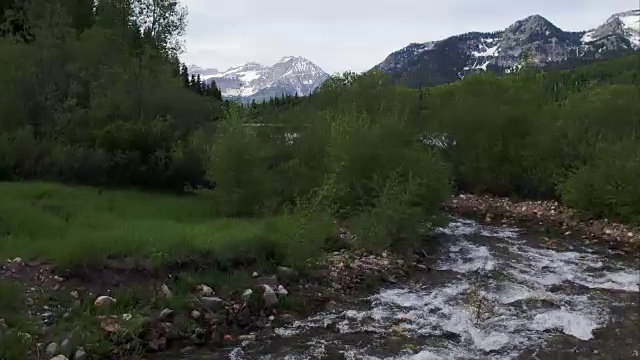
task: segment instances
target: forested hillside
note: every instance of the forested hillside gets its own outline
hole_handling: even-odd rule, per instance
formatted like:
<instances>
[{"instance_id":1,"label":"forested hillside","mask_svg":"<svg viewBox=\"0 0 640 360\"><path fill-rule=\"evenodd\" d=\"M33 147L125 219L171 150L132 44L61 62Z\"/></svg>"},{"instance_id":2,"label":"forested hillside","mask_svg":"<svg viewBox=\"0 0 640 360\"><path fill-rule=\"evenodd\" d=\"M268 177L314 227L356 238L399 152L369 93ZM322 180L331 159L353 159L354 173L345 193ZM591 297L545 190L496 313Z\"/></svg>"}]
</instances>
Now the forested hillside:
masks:
<instances>
[{"instance_id":1,"label":"forested hillside","mask_svg":"<svg viewBox=\"0 0 640 360\"><path fill-rule=\"evenodd\" d=\"M202 181L201 151L196 149L198 132L204 130L221 116L220 93L214 88L210 90L181 70L178 57L181 49L179 38L184 32L186 11L179 2L171 0L149 1L100 0L95 5L93 0L54 1L46 0L15 1L5 0L0 5L1 38L0 43L0 180L45 179L84 184L156 187L168 189L181 189L185 183Z\"/></svg>"}]
</instances>

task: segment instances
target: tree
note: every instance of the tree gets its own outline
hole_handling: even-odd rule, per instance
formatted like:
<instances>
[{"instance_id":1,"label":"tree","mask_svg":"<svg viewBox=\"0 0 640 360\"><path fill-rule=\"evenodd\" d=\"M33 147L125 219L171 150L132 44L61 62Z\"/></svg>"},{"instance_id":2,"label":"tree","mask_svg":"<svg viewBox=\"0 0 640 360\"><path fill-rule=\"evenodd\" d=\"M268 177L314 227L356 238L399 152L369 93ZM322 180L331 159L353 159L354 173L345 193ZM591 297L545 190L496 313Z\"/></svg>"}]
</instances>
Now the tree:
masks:
<instances>
[{"instance_id":1,"label":"tree","mask_svg":"<svg viewBox=\"0 0 640 360\"><path fill-rule=\"evenodd\" d=\"M167 53L173 55L179 54L182 50L182 44L180 38L184 34L186 27L187 9L177 0L131 0L134 11L134 20L143 33L148 33L155 42L157 46Z\"/></svg>"},{"instance_id":2,"label":"tree","mask_svg":"<svg viewBox=\"0 0 640 360\"><path fill-rule=\"evenodd\" d=\"M94 0L69 0L67 4L72 21L72 25L79 34L90 28L93 24L95 20L94 7Z\"/></svg>"},{"instance_id":3,"label":"tree","mask_svg":"<svg viewBox=\"0 0 640 360\"><path fill-rule=\"evenodd\" d=\"M202 82L200 73L198 74L196 78L196 93L200 95L204 95L205 93L205 88L203 87L206 85Z\"/></svg>"},{"instance_id":4,"label":"tree","mask_svg":"<svg viewBox=\"0 0 640 360\"><path fill-rule=\"evenodd\" d=\"M187 88L189 88L190 84L189 73L186 64L182 64L181 67L180 73L180 77L184 87Z\"/></svg>"},{"instance_id":5,"label":"tree","mask_svg":"<svg viewBox=\"0 0 640 360\"><path fill-rule=\"evenodd\" d=\"M24 42L29 42L33 40L33 35L29 29L25 5L27 4L23 2L12 0L0 0L0 38L5 38L9 37Z\"/></svg>"}]
</instances>

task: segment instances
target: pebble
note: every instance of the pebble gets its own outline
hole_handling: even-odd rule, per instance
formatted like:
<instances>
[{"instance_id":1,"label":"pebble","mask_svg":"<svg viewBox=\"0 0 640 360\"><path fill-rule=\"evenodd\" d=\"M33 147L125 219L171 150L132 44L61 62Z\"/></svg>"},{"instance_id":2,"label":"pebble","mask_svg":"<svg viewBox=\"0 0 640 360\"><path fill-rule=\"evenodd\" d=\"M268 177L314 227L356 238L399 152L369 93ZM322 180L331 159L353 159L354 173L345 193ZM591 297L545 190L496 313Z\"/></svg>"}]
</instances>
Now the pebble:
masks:
<instances>
[{"instance_id":1,"label":"pebble","mask_svg":"<svg viewBox=\"0 0 640 360\"><path fill-rule=\"evenodd\" d=\"M383 343L387 351L394 354L398 354L402 349L402 339L398 337L390 337L383 340Z\"/></svg>"},{"instance_id":2,"label":"pebble","mask_svg":"<svg viewBox=\"0 0 640 360\"><path fill-rule=\"evenodd\" d=\"M47 345L45 352L48 356L52 357L59 353L59 345L56 343L54 342Z\"/></svg>"},{"instance_id":3,"label":"pebble","mask_svg":"<svg viewBox=\"0 0 640 360\"><path fill-rule=\"evenodd\" d=\"M200 300L201 304L206 308L213 311L217 311L218 309L224 305L224 300L221 299L216 297L201 297Z\"/></svg>"},{"instance_id":4,"label":"pebble","mask_svg":"<svg viewBox=\"0 0 640 360\"><path fill-rule=\"evenodd\" d=\"M228 342L229 342L233 341L233 337L230 335L224 335L223 340L223 341Z\"/></svg>"},{"instance_id":5,"label":"pebble","mask_svg":"<svg viewBox=\"0 0 640 360\"><path fill-rule=\"evenodd\" d=\"M110 306L116 302L116 299L113 298L108 296L100 296L95 300L94 305L99 308L105 308Z\"/></svg>"},{"instance_id":6,"label":"pebble","mask_svg":"<svg viewBox=\"0 0 640 360\"><path fill-rule=\"evenodd\" d=\"M191 318L196 319L200 318L201 314L199 311L195 310L193 310L190 315L191 315Z\"/></svg>"},{"instance_id":7,"label":"pebble","mask_svg":"<svg viewBox=\"0 0 640 360\"><path fill-rule=\"evenodd\" d=\"M68 339L66 339L61 343L60 348L60 352L61 354L67 356L65 357L70 357L72 352L72 345L70 340Z\"/></svg>"},{"instance_id":8,"label":"pebble","mask_svg":"<svg viewBox=\"0 0 640 360\"><path fill-rule=\"evenodd\" d=\"M186 355L193 353L196 349L194 346L188 346L180 350L181 354Z\"/></svg>"},{"instance_id":9,"label":"pebble","mask_svg":"<svg viewBox=\"0 0 640 360\"><path fill-rule=\"evenodd\" d=\"M174 312L174 311L168 308L166 308L161 311L159 316L160 318L160 320L165 320L169 318Z\"/></svg>"},{"instance_id":10,"label":"pebble","mask_svg":"<svg viewBox=\"0 0 640 360\"><path fill-rule=\"evenodd\" d=\"M289 293L284 286L280 285L279 285L277 289L277 292L278 296L282 296L281 297L289 295Z\"/></svg>"},{"instance_id":11,"label":"pebble","mask_svg":"<svg viewBox=\"0 0 640 360\"><path fill-rule=\"evenodd\" d=\"M79 296L78 291L74 291L76 290L72 291L71 290L70 294L72 298L77 299L78 299Z\"/></svg>"},{"instance_id":12,"label":"pebble","mask_svg":"<svg viewBox=\"0 0 640 360\"><path fill-rule=\"evenodd\" d=\"M271 287L267 285L263 285L264 289L263 297L264 303L266 308L270 308L275 307L278 303L278 298L275 292Z\"/></svg>"},{"instance_id":13,"label":"pebble","mask_svg":"<svg viewBox=\"0 0 640 360\"><path fill-rule=\"evenodd\" d=\"M215 293L212 288L204 284L201 284L197 286L196 290L198 294L198 296L203 297L210 297L214 295Z\"/></svg>"},{"instance_id":14,"label":"pebble","mask_svg":"<svg viewBox=\"0 0 640 360\"><path fill-rule=\"evenodd\" d=\"M87 358L87 353L81 348L79 348L76 352L73 359L76 360L86 360Z\"/></svg>"},{"instance_id":15,"label":"pebble","mask_svg":"<svg viewBox=\"0 0 640 360\"><path fill-rule=\"evenodd\" d=\"M253 293L252 289L247 289L243 292L242 298L246 301Z\"/></svg>"},{"instance_id":16,"label":"pebble","mask_svg":"<svg viewBox=\"0 0 640 360\"><path fill-rule=\"evenodd\" d=\"M253 272L252 275L253 278L257 278L261 275L257 272Z\"/></svg>"},{"instance_id":17,"label":"pebble","mask_svg":"<svg viewBox=\"0 0 640 360\"><path fill-rule=\"evenodd\" d=\"M173 294L166 284L164 286L163 284L160 290L164 298L168 299L172 298Z\"/></svg>"},{"instance_id":18,"label":"pebble","mask_svg":"<svg viewBox=\"0 0 640 360\"><path fill-rule=\"evenodd\" d=\"M62 355L58 355L54 357L49 360L69 360L66 356Z\"/></svg>"},{"instance_id":19,"label":"pebble","mask_svg":"<svg viewBox=\"0 0 640 360\"><path fill-rule=\"evenodd\" d=\"M239 341L254 341L256 340L256 336L254 335L240 335L238 338Z\"/></svg>"}]
</instances>

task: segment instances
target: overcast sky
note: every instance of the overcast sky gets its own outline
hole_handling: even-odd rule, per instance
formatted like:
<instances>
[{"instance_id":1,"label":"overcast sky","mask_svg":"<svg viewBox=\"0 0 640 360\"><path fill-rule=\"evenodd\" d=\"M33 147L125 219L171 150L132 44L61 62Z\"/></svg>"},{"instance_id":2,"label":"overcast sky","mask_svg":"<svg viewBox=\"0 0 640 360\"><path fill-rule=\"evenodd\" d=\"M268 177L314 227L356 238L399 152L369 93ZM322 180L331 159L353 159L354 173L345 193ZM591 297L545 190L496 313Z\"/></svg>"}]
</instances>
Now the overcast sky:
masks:
<instances>
[{"instance_id":1,"label":"overcast sky","mask_svg":"<svg viewBox=\"0 0 640 360\"><path fill-rule=\"evenodd\" d=\"M470 31L491 31L504 29L516 20L539 13L564 30L586 30L601 24L613 13L639 8L639 0L388 0L182 0L189 8L186 48L183 61L203 67L222 70L253 60L268 66L285 56L304 56L330 73L348 70L363 71L382 61L388 54L413 42L424 42Z\"/></svg>"}]
</instances>

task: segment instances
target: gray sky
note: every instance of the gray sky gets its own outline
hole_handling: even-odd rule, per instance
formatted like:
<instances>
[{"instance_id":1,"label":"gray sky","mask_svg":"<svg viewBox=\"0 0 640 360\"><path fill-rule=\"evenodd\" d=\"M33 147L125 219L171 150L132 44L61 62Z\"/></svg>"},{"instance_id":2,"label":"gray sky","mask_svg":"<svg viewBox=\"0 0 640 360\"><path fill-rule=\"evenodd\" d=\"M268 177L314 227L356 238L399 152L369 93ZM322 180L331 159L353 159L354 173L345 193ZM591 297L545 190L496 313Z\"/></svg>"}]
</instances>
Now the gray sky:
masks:
<instances>
[{"instance_id":1,"label":"gray sky","mask_svg":"<svg viewBox=\"0 0 640 360\"><path fill-rule=\"evenodd\" d=\"M488 31L501 30L517 20L533 14L540 14L564 30L586 30L599 25L614 13L639 8L639 0L388 0L325 0L321 1L283 0L182 0L189 8L189 22L186 38L186 51L182 60L202 67L224 69L254 60L268 66L285 56L304 56L330 73L348 70L365 71L383 60L388 54L413 42L424 42L470 31Z\"/></svg>"}]
</instances>

